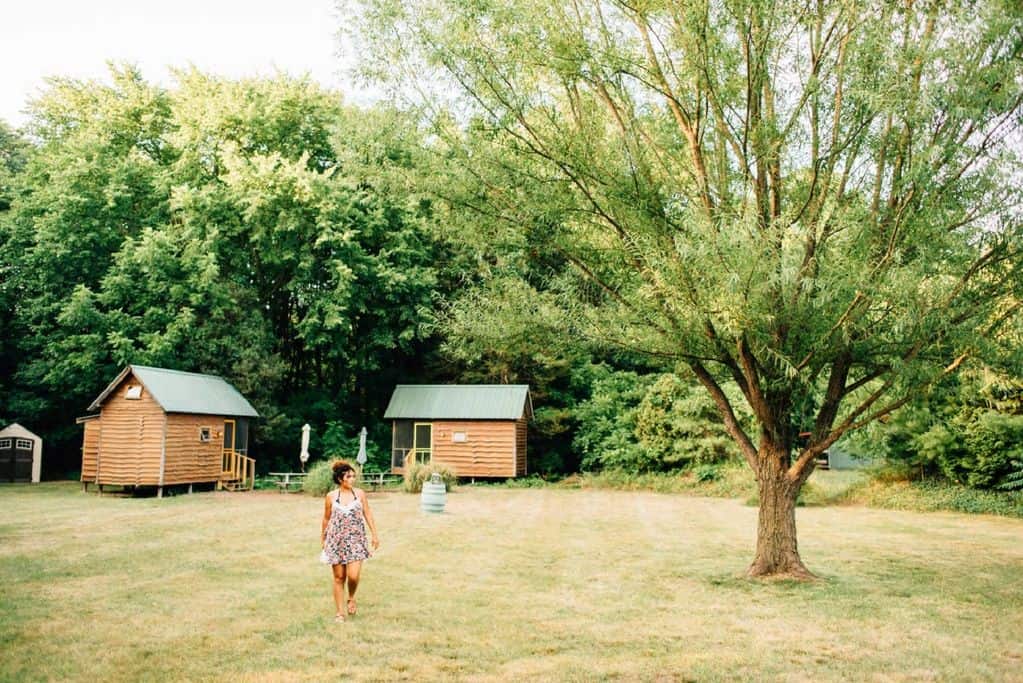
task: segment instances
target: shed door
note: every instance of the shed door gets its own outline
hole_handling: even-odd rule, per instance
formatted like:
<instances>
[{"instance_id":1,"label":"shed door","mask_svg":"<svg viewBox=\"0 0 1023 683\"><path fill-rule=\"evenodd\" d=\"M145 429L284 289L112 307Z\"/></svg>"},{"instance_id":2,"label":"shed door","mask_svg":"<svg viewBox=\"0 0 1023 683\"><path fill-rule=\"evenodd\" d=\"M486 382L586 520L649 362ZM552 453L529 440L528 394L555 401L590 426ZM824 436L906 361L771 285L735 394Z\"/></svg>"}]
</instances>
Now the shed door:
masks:
<instances>
[{"instance_id":1,"label":"shed door","mask_svg":"<svg viewBox=\"0 0 1023 683\"><path fill-rule=\"evenodd\" d=\"M20 481L27 482L31 481L34 440L25 438L11 437L5 437L0 440L0 481L9 482Z\"/></svg>"},{"instance_id":2,"label":"shed door","mask_svg":"<svg viewBox=\"0 0 1023 683\"><path fill-rule=\"evenodd\" d=\"M0 439L0 481L5 482L9 482L14 480L14 464L15 460L14 439L5 437Z\"/></svg>"}]
</instances>

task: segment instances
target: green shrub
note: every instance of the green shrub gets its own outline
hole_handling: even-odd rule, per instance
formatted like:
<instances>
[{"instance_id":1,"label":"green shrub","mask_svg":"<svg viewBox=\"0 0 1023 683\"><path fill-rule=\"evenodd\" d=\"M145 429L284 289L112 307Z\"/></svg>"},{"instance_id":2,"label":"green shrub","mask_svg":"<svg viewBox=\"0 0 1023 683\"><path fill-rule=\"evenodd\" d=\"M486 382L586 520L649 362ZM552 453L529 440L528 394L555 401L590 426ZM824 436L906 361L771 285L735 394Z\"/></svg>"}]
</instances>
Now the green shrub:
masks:
<instances>
[{"instance_id":1,"label":"green shrub","mask_svg":"<svg viewBox=\"0 0 1023 683\"><path fill-rule=\"evenodd\" d=\"M577 406L575 413L578 424L573 445L582 456L581 469L590 471L605 469L638 473L676 470L693 464L721 462L737 456L737 448L725 429L711 398L692 378L669 373L642 375L629 371L614 371L603 365L589 366L590 397ZM752 419L741 409L742 404L733 388L728 391L735 394L739 420L749 428Z\"/></svg>"},{"instance_id":2,"label":"green shrub","mask_svg":"<svg viewBox=\"0 0 1023 683\"><path fill-rule=\"evenodd\" d=\"M1019 490L1023 490L1023 461L1017 460L1013 460L1012 465L1015 470L1004 477L1002 481L996 488L1003 490L1015 491Z\"/></svg>"},{"instance_id":3,"label":"green shrub","mask_svg":"<svg viewBox=\"0 0 1023 683\"><path fill-rule=\"evenodd\" d=\"M923 511L935 511L940 510L979 514L993 514L1023 518L1023 492L1018 491L1006 492L979 490L937 479L920 481L885 483L875 480L867 479L846 491L836 502L860 504L878 508Z\"/></svg>"},{"instance_id":4,"label":"green shrub","mask_svg":"<svg viewBox=\"0 0 1023 683\"><path fill-rule=\"evenodd\" d=\"M727 432L715 404L705 389L692 378L669 373L658 376L645 393L635 413L635 432L639 442L649 458L656 464L656 469L666 470L699 463L715 463L738 457L738 449L733 439ZM748 429L752 426L751 419L743 410L744 402L736 395L732 401L739 419Z\"/></svg>"},{"instance_id":5,"label":"green shrub","mask_svg":"<svg viewBox=\"0 0 1023 683\"><path fill-rule=\"evenodd\" d=\"M964 483L971 487L984 488L993 486L1012 469L1012 461L1023 459L1023 416L1005 414L994 411L983 411L972 419L964 438L966 457L962 460L967 470Z\"/></svg>"},{"instance_id":6,"label":"green shrub","mask_svg":"<svg viewBox=\"0 0 1023 683\"><path fill-rule=\"evenodd\" d=\"M256 477L254 481L254 490L274 490L278 488L275 479L268 477Z\"/></svg>"},{"instance_id":7,"label":"green shrub","mask_svg":"<svg viewBox=\"0 0 1023 683\"><path fill-rule=\"evenodd\" d=\"M449 469L441 465L416 463L410 466L404 477L403 490L410 493L421 493L424 482L428 481L434 473L438 473L443 480L447 491L452 491L457 484L457 476Z\"/></svg>"},{"instance_id":8,"label":"green shrub","mask_svg":"<svg viewBox=\"0 0 1023 683\"><path fill-rule=\"evenodd\" d=\"M996 488L1013 469L1012 461L1023 459L1023 390L1019 384L996 378L992 380L984 374L969 373L948 382L896 414L887 424L875 424L849 440L854 450L883 455L889 465L875 472L883 482L928 480L940 477L956 483L976 488Z\"/></svg>"},{"instance_id":9,"label":"green shrub","mask_svg":"<svg viewBox=\"0 0 1023 683\"><path fill-rule=\"evenodd\" d=\"M697 482L704 482L716 480L721 476L717 466L710 464L702 464L693 468L693 473Z\"/></svg>"},{"instance_id":10,"label":"green shrub","mask_svg":"<svg viewBox=\"0 0 1023 683\"><path fill-rule=\"evenodd\" d=\"M924 476L919 467L909 462L896 460L884 460L876 465L866 469L866 473L872 478L879 482L888 484L900 482L906 482L923 479Z\"/></svg>"},{"instance_id":11,"label":"green shrub","mask_svg":"<svg viewBox=\"0 0 1023 683\"><path fill-rule=\"evenodd\" d=\"M916 405L910 405L894 414L887 423L876 422L864 429L853 432L843 443L843 448L847 449L855 456L876 458L881 464L871 469L872 474L886 481L906 481L941 475L936 457L938 449L943 442L940 431L928 434L932 429L941 424L938 408L932 408L926 401ZM927 445L921 449L920 439Z\"/></svg>"},{"instance_id":12,"label":"green shrub","mask_svg":"<svg viewBox=\"0 0 1023 683\"><path fill-rule=\"evenodd\" d=\"M490 480L476 480L472 485L476 487L486 487L516 489L545 488L551 486L560 481L560 477L553 476L548 478L535 473L524 477Z\"/></svg>"},{"instance_id":13,"label":"green shrub","mask_svg":"<svg viewBox=\"0 0 1023 683\"><path fill-rule=\"evenodd\" d=\"M812 482L808 481L801 486L795 505L800 506L826 505L830 502L824 490Z\"/></svg>"},{"instance_id":14,"label":"green shrub","mask_svg":"<svg viewBox=\"0 0 1023 683\"><path fill-rule=\"evenodd\" d=\"M590 397L576 406L575 414L578 424L572 446L581 454L581 466L584 470L608 468L616 470L643 471L658 468L656 462L639 443L635 433L635 419L637 408L652 381L653 376L641 376L631 371L615 371L603 365L593 365L585 369L590 375Z\"/></svg>"},{"instance_id":15,"label":"green shrub","mask_svg":"<svg viewBox=\"0 0 1023 683\"><path fill-rule=\"evenodd\" d=\"M316 462L308 468L307 473L302 485L302 491L311 495L318 496L324 496L337 485L333 481L332 465L333 460L321 460Z\"/></svg>"},{"instance_id":16,"label":"green shrub","mask_svg":"<svg viewBox=\"0 0 1023 683\"><path fill-rule=\"evenodd\" d=\"M595 472L582 473L576 477L570 477L559 483L559 487L572 488L587 488L621 490L644 490L665 493L689 493L711 497L746 498L756 494L756 485L751 470L744 464L734 462L711 466L697 474L696 468L669 473L653 472L639 473L618 469L612 469ZM714 475L708 475L712 469Z\"/></svg>"},{"instance_id":17,"label":"green shrub","mask_svg":"<svg viewBox=\"0 0 1023 683\"><path fill-rule=\"evenodd\" d=\"M558 479L557 477L550 479L546 479L536 474L533 474L525 477L509 479L504 482L505 487L514 489L535 488L544 488L549 486Z\"/></svg>"}]
</instances>

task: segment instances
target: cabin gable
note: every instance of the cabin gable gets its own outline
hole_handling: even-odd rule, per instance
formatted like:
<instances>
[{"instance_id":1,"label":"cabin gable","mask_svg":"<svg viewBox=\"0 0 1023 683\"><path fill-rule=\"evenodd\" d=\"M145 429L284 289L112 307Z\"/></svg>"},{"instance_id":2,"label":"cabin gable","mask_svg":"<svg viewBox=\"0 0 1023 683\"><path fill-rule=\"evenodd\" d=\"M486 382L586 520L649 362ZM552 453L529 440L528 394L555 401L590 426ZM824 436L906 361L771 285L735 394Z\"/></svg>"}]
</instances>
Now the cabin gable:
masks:
<instances>
[{"instance_id":1,"label":"cabin gable","mask_svg":"<svg viewBox=\"0 0 1023 683\"><path fill-rule=\"evenodd\" d=\"M160 485L163 442L166 417L162 408L154 399L152 395L130 371L120 381L107 396L100 407L100 426L96 462L97 482L125 485Z\"/></svg>"}]
</instances>

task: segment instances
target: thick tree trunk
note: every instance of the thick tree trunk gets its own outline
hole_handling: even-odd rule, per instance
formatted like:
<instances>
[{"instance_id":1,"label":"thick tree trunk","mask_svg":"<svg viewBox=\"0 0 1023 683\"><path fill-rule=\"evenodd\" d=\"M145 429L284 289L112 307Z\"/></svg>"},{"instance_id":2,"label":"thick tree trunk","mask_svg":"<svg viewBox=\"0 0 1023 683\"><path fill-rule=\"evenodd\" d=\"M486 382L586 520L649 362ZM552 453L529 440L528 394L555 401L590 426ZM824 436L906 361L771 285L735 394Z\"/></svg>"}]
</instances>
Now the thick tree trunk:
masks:
<instances>
[{"instance_id":1,"label":"thick tree trunk","mask_svg":"<svg viewBox=\"0 0 1023 683\"><path fill-rule=\"evenodd\" d=\"M786 476L784 471L777 463L764 463L758 475L759 495L759 518L756 556L747 572L747 576L761 578L791 578L805 580L815 578L803 564L798 551L795 518L795 504L801 483L792 482Z\"/></svg>"}]
</instances>

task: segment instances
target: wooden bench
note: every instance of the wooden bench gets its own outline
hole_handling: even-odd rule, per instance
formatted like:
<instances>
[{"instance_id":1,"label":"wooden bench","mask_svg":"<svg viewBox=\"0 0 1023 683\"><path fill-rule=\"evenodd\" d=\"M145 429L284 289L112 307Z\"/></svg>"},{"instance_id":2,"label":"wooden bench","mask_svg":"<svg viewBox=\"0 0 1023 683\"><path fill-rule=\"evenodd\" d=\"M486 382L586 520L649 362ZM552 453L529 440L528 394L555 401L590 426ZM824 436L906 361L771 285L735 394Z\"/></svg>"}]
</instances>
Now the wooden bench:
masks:
<instances>
[{"instance_id":1,"label":"wooden bench","mask_svg":"<svg viewBox=\"0 0 1023 683\"><path fill-rule=\"evenodd\" d=\"M307 473L295 472L271 472L267 474L274 479L274 483L278 486L279 492L284 493L290 491L292 486L296 486L295 491L300 489Z\"/></svg>"}]
</instances>

